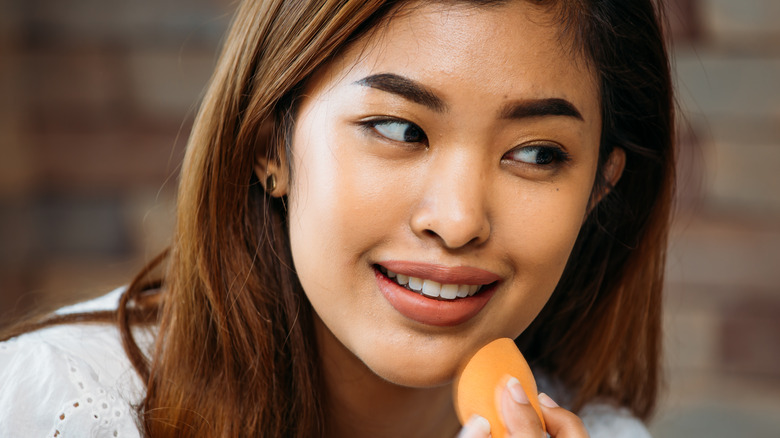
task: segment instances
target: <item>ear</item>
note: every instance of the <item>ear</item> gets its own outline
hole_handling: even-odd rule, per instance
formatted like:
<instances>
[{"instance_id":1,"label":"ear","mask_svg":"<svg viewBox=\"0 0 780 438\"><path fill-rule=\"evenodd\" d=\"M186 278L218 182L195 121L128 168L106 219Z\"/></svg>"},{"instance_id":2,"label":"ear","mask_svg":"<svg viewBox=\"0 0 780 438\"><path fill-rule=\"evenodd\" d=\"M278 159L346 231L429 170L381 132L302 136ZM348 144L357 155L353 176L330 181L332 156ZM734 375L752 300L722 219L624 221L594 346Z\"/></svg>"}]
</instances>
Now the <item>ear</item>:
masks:
<instances>
[{"instance_id":1,"label":"ear","mask_svg":"<svg viewBox=\"0 0 780 438\"><path fill-rule=\"evenodd\" d=\"M602 170L605 184L599 191L593 194L589 211L599 203L611 190L618 182L624 170L626 157L624 149L620 147L614 147L610 155Z\"/></svg>"},{"instance_id":2,"label":"ear","mask_svg":"<svg viewBox=\"0 0 780 438\"><path fill-rule=\"evenodd\" d=\"M285 159L277 160L269 160L267 157L258 157L254 169L257 176L263 186L264 190L270 195L276 197L280 197L286 195L289 187L289 172Z\"/></svg>"},{"instance_id":3,"label":"ear","mask_svg":"<svg viewBox=\"0 0 780 438\"><path fill-rule=\"evenodd\" d=\"M289 170L286 158L285 149L275 138L273 134L273 122L267 121L262 126L260 132L266 134L260 137L264 139L268 139L265 147L258 147L255 160L254 171L265 191L270 195L276 197L280 197L287 194L289 186Z\"/></svg>"}]
</instances>

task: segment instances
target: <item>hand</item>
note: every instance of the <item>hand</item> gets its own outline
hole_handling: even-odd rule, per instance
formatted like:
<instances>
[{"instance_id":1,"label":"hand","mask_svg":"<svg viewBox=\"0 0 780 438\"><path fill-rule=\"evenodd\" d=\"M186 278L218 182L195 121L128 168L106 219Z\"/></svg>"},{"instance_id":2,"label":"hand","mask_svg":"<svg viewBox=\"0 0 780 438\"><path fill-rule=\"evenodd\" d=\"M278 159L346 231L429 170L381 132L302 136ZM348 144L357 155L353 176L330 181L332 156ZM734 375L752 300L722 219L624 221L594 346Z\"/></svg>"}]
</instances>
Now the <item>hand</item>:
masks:
<instances>
[{"instance_id":1,"label":"hand","mask_svg":"<svg viewBox=\"0 0 780 438\"><path fill-rule=\"evenodd\" d=\"M546 436L536 413L529 403L527 397L519 384L516 380L512 380L503 391L500 398L501 402L501 415L507 430L507 438L542 438ZM560 407L547 394L539 394L539 400L547 431L552 438L587 438L588 434L580 418L574 414ZM483 418L475 415L466 423L457 438L489 438L490 424Z\"/></svg>"}]
</instances>

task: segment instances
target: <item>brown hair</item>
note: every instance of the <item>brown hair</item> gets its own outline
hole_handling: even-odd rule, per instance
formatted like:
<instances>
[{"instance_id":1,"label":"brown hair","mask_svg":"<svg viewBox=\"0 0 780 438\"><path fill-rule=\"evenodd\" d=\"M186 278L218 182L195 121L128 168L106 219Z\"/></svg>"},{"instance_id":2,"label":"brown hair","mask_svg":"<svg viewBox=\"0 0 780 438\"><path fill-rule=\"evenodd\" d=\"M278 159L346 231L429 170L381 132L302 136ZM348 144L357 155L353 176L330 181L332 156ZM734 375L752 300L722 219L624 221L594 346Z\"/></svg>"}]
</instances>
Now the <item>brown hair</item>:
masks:
<instances>
[{"instance_id":1,"label":"brown hair","mask_svg":"<svg viewBox=\"0 0 780 438\"><path fill-rule=\"evenodd\" d=\"M146 435L156 437L213 436L317 436L325 431L312 310L292 268L284 201L265 194L253 170L258 152L272 158L288 152L297 99L308 78L351 43L389 17L400 1L251 1L241 3L191 135L180 181L177 229L170 252L153 261L129 286L116 313L93 315L92 320L118 320L127 354L148 388L139 410ZM601 165L614 147L624 148L627 163L622 178L592 210L583 226L558 287L540 315L516 341L533 365L567 386L575 395L571 402L576 410L592 399L603 398L630 408L639 417L648 418L655 404L659 374L661 293L674 172L672 88L660 20L661 6L649 0L538 1L559 6L559 21L576 48L581 49L599 78L603 123L600 155ZM152 319L159 314L159 332L150 360L136 343L129 327ZM150 272L168 258L163 282L149 280ZM49 320L48 324L84 320L84 315ZM604 190L605 179L599 173L593 193Z\"/></svg>"}]
</instances>

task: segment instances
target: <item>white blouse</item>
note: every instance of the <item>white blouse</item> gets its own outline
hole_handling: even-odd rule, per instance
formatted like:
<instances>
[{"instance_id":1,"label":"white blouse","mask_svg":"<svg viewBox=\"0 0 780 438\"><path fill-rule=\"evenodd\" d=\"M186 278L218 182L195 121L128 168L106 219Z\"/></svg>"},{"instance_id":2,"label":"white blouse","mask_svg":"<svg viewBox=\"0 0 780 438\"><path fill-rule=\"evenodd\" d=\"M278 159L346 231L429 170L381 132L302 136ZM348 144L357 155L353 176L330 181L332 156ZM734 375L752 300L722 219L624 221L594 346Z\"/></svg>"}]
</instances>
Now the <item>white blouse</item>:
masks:
<instances>
[{"instance_id":1,"label":"white blouse","mask_svg":"<svg viewBox=\"0 0 780 438\"><path fill-rule=\"evenodd\" d=\"M51 437L64 438L105 437L140 438L137 415L134 407L143 399L144 387L125 354L117 327L107 324L72 324L52 327L29 333L0 344L0 437ZM592 438L650 438L645 426L626 410L603 404L593 404L586 407L580 414ZM61 309L60 313L115 309L123 289L118 289L100 298ZM140 330L134 333L141 347L148 348L153 343L153 333ZM541 390L554 388L543 388L545 382L539 381ZM556 391L548 391L554 398Z\"/></svg>"}]
</instances>

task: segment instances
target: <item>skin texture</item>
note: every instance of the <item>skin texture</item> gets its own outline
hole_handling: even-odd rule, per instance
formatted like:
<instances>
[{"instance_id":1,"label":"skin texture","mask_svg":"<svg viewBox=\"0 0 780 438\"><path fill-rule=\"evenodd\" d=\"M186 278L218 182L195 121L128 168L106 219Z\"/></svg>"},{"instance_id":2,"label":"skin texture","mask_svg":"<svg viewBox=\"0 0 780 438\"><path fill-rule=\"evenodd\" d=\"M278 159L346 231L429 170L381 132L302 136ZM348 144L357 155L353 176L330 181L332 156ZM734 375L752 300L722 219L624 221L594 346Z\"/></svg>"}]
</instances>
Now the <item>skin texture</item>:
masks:
<instances>
[{"instance_id":1,"label":"skin texture","mask_svg":"<svg viewBox=\"0 0 780 438\"><path fill-rule=\"evenodd\" d=\"M563 46L549 15L522 1L500 6L472 7L423 4L398 14L387 26L354 45L309 82L297 115L292 147L292 175L286 174L287 163L261 164L258 171L263 181L267 172L278 174L275 196L288 195L290 238L296 271L316 314L318 341L330 406L334 408L329 433L333 436L454 436L459 428L452 406L451 381L462 361L492 339L518 336L540 311L558 282L587 211L596 171L601 124L597 86L587 64ZM374 266L390 260L432 263L449 267L472 266L501 277L488 304L466 322L444 327L421 323L399 313L380 292ZM567 100L581 116L555 115L507 118L506 108L519 102L551 98ZM412 81L434 97L428 104L366 82L367 76L390 73ZM509 153L540 144L566 152L568 161L544 165L520 161L535 156L532 149L524 149L525 155ZM527 404L511 405L509 414L532 421L535 415ZM412 122L425 133L422 137L404 125L387 122L387 117ZM414 142L398 141L398 133L413 134Z\"/></svg>"}]
</instances>

